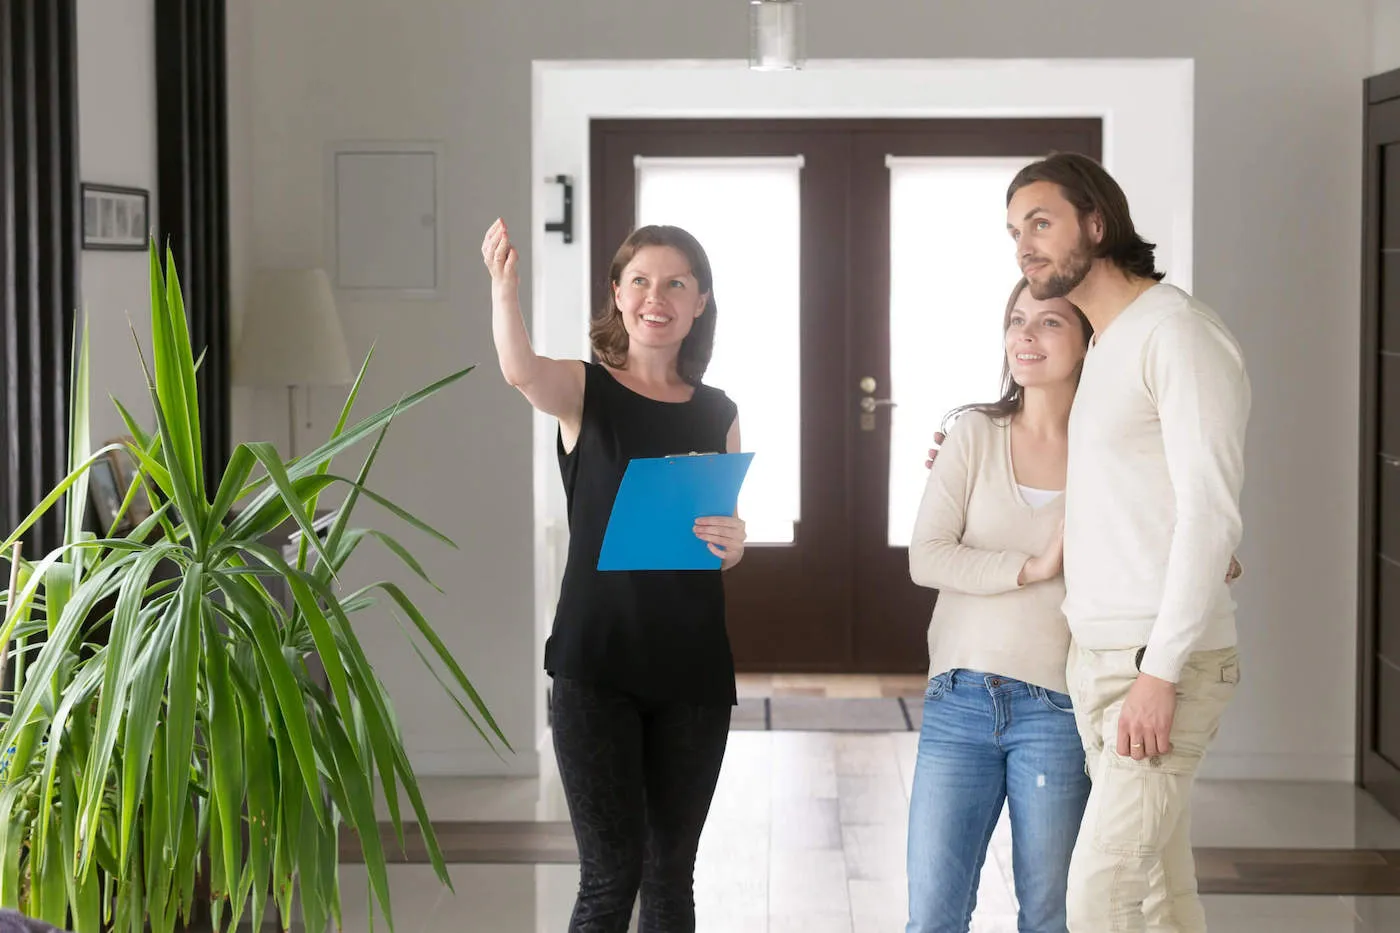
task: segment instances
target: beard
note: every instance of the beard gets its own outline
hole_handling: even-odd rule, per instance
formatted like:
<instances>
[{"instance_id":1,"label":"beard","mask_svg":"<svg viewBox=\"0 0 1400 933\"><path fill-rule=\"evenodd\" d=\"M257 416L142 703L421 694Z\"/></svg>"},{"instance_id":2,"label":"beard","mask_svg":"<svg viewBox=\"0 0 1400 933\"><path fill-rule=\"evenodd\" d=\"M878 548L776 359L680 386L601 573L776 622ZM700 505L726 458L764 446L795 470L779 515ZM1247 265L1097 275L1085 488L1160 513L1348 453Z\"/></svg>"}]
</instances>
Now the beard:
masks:
<instances>
[{"instance_id":1,"label":"beard","mask_svg":"<svg viewBox=\"0 0 1400 933\"><path fill-rule=\"evenodd\" d=\"M1052 262L1052 274L1040 283L1028 281L1028 289L1035 300L1044 300L1065 298L1082 283L1091 269L1093 258L1088 239L1081 230L1080 241L1062 264Z\"/></svg>"}]
</instances>

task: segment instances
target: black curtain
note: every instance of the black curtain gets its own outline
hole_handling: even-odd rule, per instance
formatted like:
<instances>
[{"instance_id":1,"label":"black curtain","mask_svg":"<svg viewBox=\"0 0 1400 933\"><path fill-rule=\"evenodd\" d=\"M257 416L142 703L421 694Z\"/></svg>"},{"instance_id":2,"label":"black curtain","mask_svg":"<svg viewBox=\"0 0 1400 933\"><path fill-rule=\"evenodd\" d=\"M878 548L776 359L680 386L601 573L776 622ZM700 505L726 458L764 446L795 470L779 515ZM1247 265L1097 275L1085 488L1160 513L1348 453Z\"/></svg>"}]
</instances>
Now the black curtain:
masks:
<instances>
[{"instance_id":1,"label":"black curtain","mask_svg":"<svg viewBox=\"0 0 1400 933\"><path fill-rule=\"evenodd\" d=\"M171 246L179 273L195 355L205 354L197 378L206 477L217 477L230 455L229 270L225 0L155 0L159 244Z\"/></svg>"},{"instance_id":2,"label":"black curtain","mask_svg":"<svg viewBox=\"0 0 1400 933\"><path fill-rule=\"evenodd\" d=\"M0 0L0 381L5 395L0 403L0 537L5 537L66 474L68 401L73 328L80 301L81 203L78 169L78 117L75 0ZM62 543L63 511L56 507L24 536L24 556L38 557Z\"/></svg>"}]
</instances>

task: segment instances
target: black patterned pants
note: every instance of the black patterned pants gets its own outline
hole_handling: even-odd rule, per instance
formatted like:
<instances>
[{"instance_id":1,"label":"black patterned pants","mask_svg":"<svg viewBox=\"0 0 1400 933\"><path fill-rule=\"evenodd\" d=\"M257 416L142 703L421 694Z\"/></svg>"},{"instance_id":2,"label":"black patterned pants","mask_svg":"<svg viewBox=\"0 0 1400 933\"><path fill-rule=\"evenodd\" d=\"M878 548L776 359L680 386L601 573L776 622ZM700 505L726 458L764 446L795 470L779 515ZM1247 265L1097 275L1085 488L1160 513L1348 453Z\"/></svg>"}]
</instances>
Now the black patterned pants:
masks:
<instances>
[{"instance_id":1,"label":"black patterned pants","mask_svg":"<svg viewBox=\"0 0 1400 933\"><path fill-rule=\"evenodd\" d=\"M569 933L626 933L639 889L641 894L640 933L694 933L693 872L698 845L719 775L729 732L731 707L649 702L606 687L555 677L552 695L552 726L554 746L580 856L580 884Z\"/></svg>"}]
</instances>

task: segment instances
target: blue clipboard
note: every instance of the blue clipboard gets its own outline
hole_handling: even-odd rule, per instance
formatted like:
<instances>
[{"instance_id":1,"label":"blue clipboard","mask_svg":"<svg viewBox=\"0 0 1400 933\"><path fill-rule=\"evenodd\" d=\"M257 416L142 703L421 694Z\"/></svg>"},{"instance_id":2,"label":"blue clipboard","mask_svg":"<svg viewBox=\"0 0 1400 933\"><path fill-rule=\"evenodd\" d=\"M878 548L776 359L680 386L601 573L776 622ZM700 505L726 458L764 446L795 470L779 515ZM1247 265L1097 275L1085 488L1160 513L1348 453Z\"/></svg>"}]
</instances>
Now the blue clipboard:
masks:
<instances>
[{"instance_id":1,"label":"blue clipboard","mask_svg":"<svg viewBox=\"0 0 1400 933\"><path fill-rule=\"evenodd\" d=\"M693 454L631 460L626 468L605 532L597 570L602 571L653 570L719 570L722 563L694 533L694 521L703 516L734 515L742 485L753 457L753 452L726 454Z\"/></svg>"}]
</instances>

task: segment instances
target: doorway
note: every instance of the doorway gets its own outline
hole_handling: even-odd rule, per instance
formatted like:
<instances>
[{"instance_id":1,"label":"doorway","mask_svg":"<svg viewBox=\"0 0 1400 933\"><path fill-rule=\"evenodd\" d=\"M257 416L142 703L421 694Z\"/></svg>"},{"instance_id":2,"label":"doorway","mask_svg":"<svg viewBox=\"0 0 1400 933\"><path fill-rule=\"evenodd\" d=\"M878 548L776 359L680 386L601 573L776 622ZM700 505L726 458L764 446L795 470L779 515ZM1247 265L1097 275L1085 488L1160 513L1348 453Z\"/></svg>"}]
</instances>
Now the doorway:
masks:
<instances>
[{"instance_id":1,"label":"doorway","mask_svg":"<svg viewBox=\"0 0 1400 933\"><path fill-rule=\"evenodd\" d=\"M706 248L715 271L716 349L706 381L725 390L739 405L744 448L757 454L739 506L751 534L745 560L726 579L730 635L739 671L915 674L926 669L925 631L937 594L909 582L907 546L924 481L924 454L945 412L962 403L996 397L1000 385L1000 311L1018 274L1003 222L1005 188L1018 167L1052 150L1073 150L1100 158L1103 126L1098 118L1059 119L804 120L612 119L590 121L591 281L594 299L604 296L613 251L637 224L672 223L689 229Z\"/></svg>"}]
</instances>

